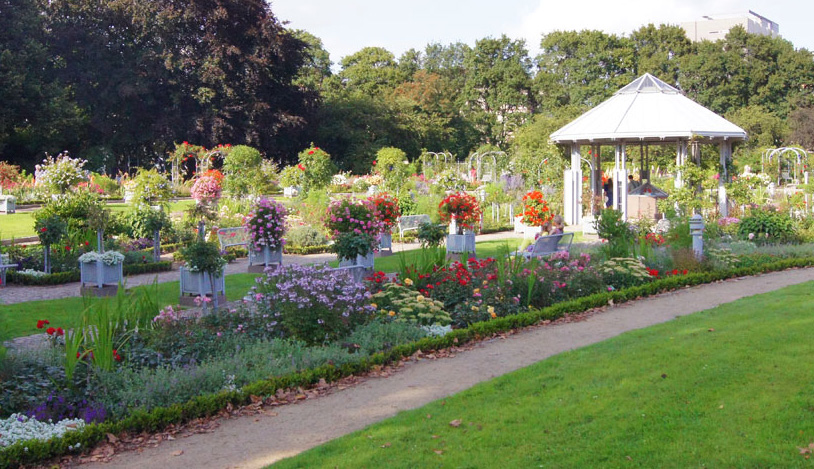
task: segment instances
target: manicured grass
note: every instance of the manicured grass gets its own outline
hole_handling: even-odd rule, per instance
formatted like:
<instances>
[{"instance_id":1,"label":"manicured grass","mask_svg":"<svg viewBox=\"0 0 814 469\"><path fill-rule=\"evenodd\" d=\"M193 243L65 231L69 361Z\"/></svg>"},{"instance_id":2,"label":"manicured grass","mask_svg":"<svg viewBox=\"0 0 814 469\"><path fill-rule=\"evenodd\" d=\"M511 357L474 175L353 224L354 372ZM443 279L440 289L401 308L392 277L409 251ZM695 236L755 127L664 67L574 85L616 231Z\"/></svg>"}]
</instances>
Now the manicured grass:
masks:
<instances>
[{"instance_id":1,"label":"manicured grass","mask_svg":"<svg viewBox=\"0 0 814 469\"><path fill-rule=\"evenodd\" d=\"M814 326L814 284L808 283L739 301L642 330L633 331L595 345L559 355L413 411L412 410L279 463L275 467L736 467L786 467L811 466L798 449L814 442L814 345L809 334ZM463 422L456 428L448 424L457 418Z\"/></svg>"},{"instance_id":2,"label":"manicured grass","mask_svg":"<svg viewBox=\"0 0 814 469\"><path fill-rule=\"evenodd\" d=\"M48 319L53 326L67 328L73 327L79 323L81 313L85 307L84 299L80 297L71 297L60 299L35 301L6 305L0 305L0 341L35 334L43 331L36 329L36 322L40 319ZM232 301L241 299L255 282L256 274L245 273L226 276L226 284L227 300ZM147 286L137 287L132 290L155 289L155 301L162 307L169 305L177 305L179 300L179 281Z\"/></svg>"},{"instance_id":3,"label":"manicured grass","mask_svg":"<svg viewBox=\"0 0 814 469\"><path fill-rule=\"evenodd\" d=\"M0 215L0 239L8 239L35 236L34 225L33 211L19 212L12 214L7 214ZM170 213L183 211L195 203L191 200L179 200L181 201L172 202L169 209ZM112 212L122 212L129 209L130 205L122 203L111 203L106 205Z\"/></svg>"}]
</instances>

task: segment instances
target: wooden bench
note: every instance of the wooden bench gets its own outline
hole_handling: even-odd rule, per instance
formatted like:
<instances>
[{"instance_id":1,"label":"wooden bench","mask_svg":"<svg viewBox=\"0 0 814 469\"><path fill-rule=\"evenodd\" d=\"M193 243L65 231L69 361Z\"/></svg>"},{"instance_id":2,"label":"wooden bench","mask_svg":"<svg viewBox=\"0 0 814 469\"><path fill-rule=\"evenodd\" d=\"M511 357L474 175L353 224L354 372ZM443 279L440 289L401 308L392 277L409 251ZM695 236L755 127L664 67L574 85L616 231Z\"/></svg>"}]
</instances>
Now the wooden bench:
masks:
<instances>
[{"instance_id":1,"label":"wooden bench","mask_svg":"<svg viewBox=\"0 0 814 469\"><path fill-rule=\"evenodd\" d=\"M225 250L227 247L238 246L242 246L248 250L249 246L249 236L245 228L246 227L232 227L228 228L221 228L217 230L217 234L221 250Z\"/></svg>"},{"instance_id":2,"label":"wooden bench","mask_svg":"<svg viewBox=\"0 0 814 469\"><path fill-rule=\"evenodd\" d=\"M426 223L431 223L430 216L425 214L421 214L419 215L404 215L399 218L397 225L399 232L399 236L402 237L404 232L412 230L417 230L421 224Z\"/></svg>"},{"instance_id":3,"label":"wooden bench","mask_svg":"<svg viewBox=\"0 0 814 469\"><path fill-rule=\"evenodd\" d=\"M574 233L564 233L560 234L544 236L540 236L534 243L531 250L516 251L510 255L515 256L522 256L526 259L547 257L558 252L570 252L570 248L574 237Z\"/></svg>"},{"instance_id":4,"label":"wooden bench","mask_svg":"<svg viewBox=\"0 0 814 469\"><path fill-rule=\"evenodd\" d=\"M0 287L6 286L6 273L8 269L16 269L18 264L11 264L9 258L9 254L0 254Z\"/></svg>"}]
</instances>

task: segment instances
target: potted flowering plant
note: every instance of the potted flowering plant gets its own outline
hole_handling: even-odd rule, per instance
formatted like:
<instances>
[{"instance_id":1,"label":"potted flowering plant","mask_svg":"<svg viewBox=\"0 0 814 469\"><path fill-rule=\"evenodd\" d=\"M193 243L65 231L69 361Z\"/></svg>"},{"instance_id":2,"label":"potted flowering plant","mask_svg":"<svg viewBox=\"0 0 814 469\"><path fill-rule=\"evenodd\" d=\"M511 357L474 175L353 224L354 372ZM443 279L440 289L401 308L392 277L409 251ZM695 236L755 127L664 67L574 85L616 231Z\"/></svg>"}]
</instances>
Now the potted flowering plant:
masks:
<instances>
[{"instance_id":1,"label":"potted flowering plant","mask_svg":"<svg viewBox=\"0 0 814 469\"><path fill-rule=\"evenodd\" d=\"M204 298L212 297L215 309L220 301L225 301L225 289L224 268L227 262L221 255L218 246L214 243L198 240L181 250L181 256L186 264L180 268L180 285L181 293L180 304L188 306L194 305L194 297Z\"/></svg>"},{"instance_id":2,"label":"potted flowering plant","mask_svg":"<svg viewBox=\"0 0 814 469\"><path fill-rule=\"evenodd\" d=\"M466 252L474 254L475 250L475 240L474 229L481 219L482 213L479 203L474 196L463 192L456 192L447 196L439 205L439 214L442 222L449 222L449 234L447 238L447 253L461 253Z\"/></svg>"},{"instance_id":3,"label":"potted flowering plant","mask_svg":"<svg viewBox=\"0 0 814 469\"><path fill-rule=\"evenodd\" d=\"M35 222L35 229L40 241L43 246L44 264L45 273L51 274L51 262L50 264L51 245L60 242L67 233L67 224L59 215L48 215L45 211L41 210L34 214Z\"/></svg>"},{"instance_id":4,"label":"potted flowering plant","mask_svg":"<svg viewBox=\"0 0 814 469\"><path fill-rule=\"evenodd\" d=\"M340 265L363 265L372 269L373 263L373 251L377 248L383 228L382 223L377 216L376 207L372 201L344 198L331 203L328 208L326 227L331 231L334 241L333 248L340 260Z\"/></svg>"},{"instance_id":5,"label":"potted flowering plant","mask_svg":"<svg viewBox=\"0 0 814 469\"><path fill-rule=\"evenodd\" d=\"M376 215L382 226L382 231L380 241L380 249L390 249L392 253L392 238L391 231L393 227L397 223L401 213L397 198L386 193L381 193L368 198L376 208Z\"/></svg>"},{"instance_id":6,"label":"potted flowering plant","mask_svg":"<svg viewBox=\"0 0 814 469\"><path fill-rule=\"evenodd\" d=\"M524 232L525 236L532 236L542 232L544 226L550 222L553 217L553 215L541 191L534 190L527 193L522 197L523 205L523 210L521 217L522 222L525 226Z\"/></svg>"},{"instance_id":7,"label":"potted flowering plant","mask_svg":"<svg viewBox=\"0 0 814 469\"><path fill-rule=\"evenodd\" d=\"M82 294L92 292L98 296L103 295L114 295L118 291L118 287L123 278L123 264L125 256L119 252L115 251L91 251L81 255L78 259L80 264L80 276L81 282L80 291ZM97 287L87 287L86 284L91 284Z\"/></svg>"},{"instance_id":8,"label":"potted flowering plant","mask_svg":"<svg viewBox=\"0 0 814 469\"><path fill-rule=\"evenodd\" d=\"M208 172L196 179L196 180L192 186L190 192L193 199L200 205L215 205L220 198L222 193L222 177L218 179L217 175Z\"/></svg>"},{"instance_id":9,"label":"potted flowering plant","mask_svg":"<svg viewBox=\"0 0 814 469\"><path fill-rule=\"evenodd\" d=\"M249 271L253 271L254 264L259 264L262 269L274 263L282 264L282 250L285 243L284 236L287 214L287 208L282 204L264 197L258 200L244 220L244 225L250 238L249 247Z\"/></svg>"}]
</instances>

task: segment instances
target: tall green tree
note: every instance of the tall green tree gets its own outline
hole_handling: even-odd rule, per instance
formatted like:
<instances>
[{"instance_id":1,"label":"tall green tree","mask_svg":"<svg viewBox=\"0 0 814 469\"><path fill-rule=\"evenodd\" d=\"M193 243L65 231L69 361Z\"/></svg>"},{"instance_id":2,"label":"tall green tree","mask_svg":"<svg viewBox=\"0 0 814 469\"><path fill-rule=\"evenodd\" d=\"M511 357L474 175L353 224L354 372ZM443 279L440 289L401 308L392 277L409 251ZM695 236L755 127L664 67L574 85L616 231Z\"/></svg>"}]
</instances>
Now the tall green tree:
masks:
<instances>
[{"instance_id":1,"label":"tall green tree","mask_svg":"<svg viewBox=\"0 0 814 469\"><path fill-rule=\"evenodd\" d=\"M531 90L531 60L523 40L512 40L504 35L499 38L487 38L476 41L475 47L467 54L464 60L466 79L463 93L467 101L467 114L473 119L484 138L484 142L505 148L510 134L520 126L531 114L534 108Z\"/></svg>"},{"instance_id":2,"label":"tall green tree","mask_svg":"<svg viewBox=\"0 0 814 469\"><path fill-rule=\"evenodd\" d=\"M545 108L551 108L562 105L574 105L592 107L607 99L617 90L635 78L635 50L633 42L627 38L594 30L584 30L580 32L572 31L557 31L543 36L541 43L542 53L537 57L538 71L534 88L538 99Z\"/></svg>"},{"instance_id":3,"label":"tall green tree","mask_svg":"<svg viewBox=\"0 0 814 469\"><path fill-rule=\"evenodd\" d=\"M366 47L361 50L344 58L340 62L342 69L338 74L345 88L354 91L359 91L371 96L389 93L407 77L400 69L394 55L386 49L379 47Z\"/></svg>"},{"instance_id":4,"label":"tall green tree","mask_svg":"<svg viewBox=\"0 0 814 469\"><path fill-rule=\"evenodd\" d=\"M635 52L635 68L634 75L639 76L645 73L650 73L674 86L678 85L680 73L680 59L692 52L692 43L687 37L685 32L681 27L674 25L661 25L657 28L651 23L633 32L630 36Z\"/></svg>"},{"instance_id":5,"label":"tall green tree","mask_svg":"<svg viewBox=\"0 0 814 469\"><path fill-rule=\"evenodd\" d=\"M46 39L47 25L35 1L0 0L0 103L0 160L9 160L30 170L40 161L43 150L54 153L76 145L82 120L81 114L72 102L69 91L56 78L54 62L48 51Z\"/></svg>"}]
</instances>

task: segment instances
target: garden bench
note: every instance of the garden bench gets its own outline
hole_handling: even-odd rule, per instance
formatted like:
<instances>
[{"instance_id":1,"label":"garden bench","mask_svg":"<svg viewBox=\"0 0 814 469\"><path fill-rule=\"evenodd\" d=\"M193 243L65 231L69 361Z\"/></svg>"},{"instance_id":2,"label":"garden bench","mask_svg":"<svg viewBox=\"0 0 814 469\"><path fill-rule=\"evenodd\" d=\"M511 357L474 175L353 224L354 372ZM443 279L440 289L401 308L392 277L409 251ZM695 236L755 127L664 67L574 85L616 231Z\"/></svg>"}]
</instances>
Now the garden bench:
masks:
<instances>
[{"instance_id":1,"label":"garden bench","mask_svg":"<svg viewBox=\"0 0 814 469\"><path fill-rule=\"evenodd\" d=\"M570 252L570 248L574 237L574 233L561 233L563 234L541 236L537 239L530 250L517 251L511 254L514 256L522 256L527 260L533 257L538 258L542 258L558 252Z\"/></svg>"},{"instance_id":2,"label":"garden bench","mask_svg":"<svg viewBox=\"0 0 814 469\"><path fill-rule=\"evenodd\" d=\"M421 214L419 215L404 215L399 218L397 225L399 232L400 237L402 237L405 231L413 230L417 230L421 224L426 223L431 223L430 216L425 214Z\"/></svg>"},{"instance_id":3,"label":"garden bench","mask_svg":"<svg viewBox=\"0 0 814 469\"><path fill-rule=\"evenodd\" d=\"M217 234L221 250L225 250L227 247L236 246L242 246L248 250L249 242L249 236L245 228L246 227L232 227L228 228L222 228L217 230Z\"/></svg>"},{"instance_id":4,"label":"garden bench","mask_svg":"<svg viewBox=\"0 0 814 469\"><path fill-rule=\"evenodd\" d=\"M18 264L11 264L9 258L8 254L2 254L0 257L0 287L6 286L6 271L9 269L16 269Z\"/></svg>"}]
</instances>

